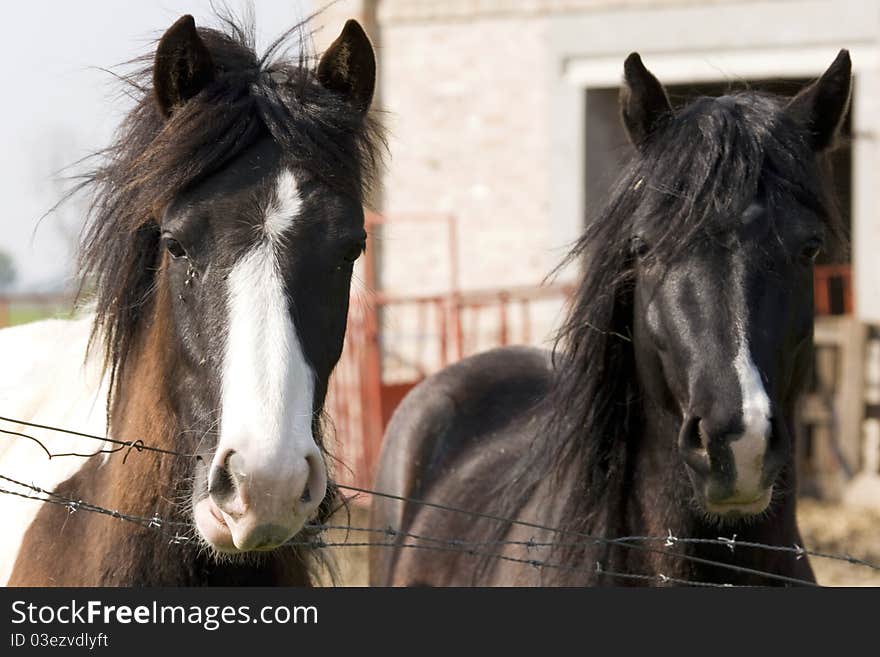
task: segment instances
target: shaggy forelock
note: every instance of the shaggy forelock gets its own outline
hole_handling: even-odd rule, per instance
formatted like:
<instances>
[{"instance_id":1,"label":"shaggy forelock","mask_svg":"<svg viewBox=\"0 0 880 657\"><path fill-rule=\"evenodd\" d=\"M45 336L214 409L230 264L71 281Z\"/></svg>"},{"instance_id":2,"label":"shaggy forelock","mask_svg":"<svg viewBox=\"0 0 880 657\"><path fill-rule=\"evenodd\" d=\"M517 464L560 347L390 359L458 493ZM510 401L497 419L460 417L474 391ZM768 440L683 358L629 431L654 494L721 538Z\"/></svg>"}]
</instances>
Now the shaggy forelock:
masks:
<instances>
[{"instance_id":1,"label":"shaggy forelock","mask_svg":"<svg viewBox=\"0 0 880 657\"><path fill-rule=\"evenodd\" d=\"M702 240L735 230L745 209L757 200L767 207L768 230L774 231L794 202L816 213L832 235L839 234L838 214L823 179L819 162L807 142L807 135L787 119L782 110L784 100L750 91L719 98L699 98L675 114L647 140L626 166L601 210L597 212L564 263L580 261L584 272L566 318L557 335L553 356L555 373L553 387L546 399L548 423L541 430L543 445L533 459L524 459L499 483L495 515L515 518L525 500L546 480L576 482L565 504L566 532L592 534L618 531L604 512L616 508L626 475L626 454L634 429L642 420L632 344L634 265L630 242L637 232L645 235L650 246L649 256L661 265L686 254ZM561 548L564 563L578 563L586 553L582 546ZM504 535L505 526L490 531L492 539ZM522 494L510 496L511 481Z\"/></svg>"},{"instance_id":2,"label":"shaggy forelock","mask_svg":"<svg viewBox=\"0 0 880 657\"><path fill-rule=\"evenodd\" d=\"M317 59L302 47L308 39L307 22L288 30L259 58L255 52L253 23L241 23L229 16L220 16L220 29L198 29L216 67L215 80L165 120L157 110L152 87L152 53L131 63L136 72L121 78L136 103L119 128L111 146L95 155L98 165L84 177L76 190L87 189L93 199L80 250L81 292L93 293L96 315L92 342L102 343L113 392L120 382L120 371L154 298L160 236L157 214L177 196L219 170L261 138L268 135L280 147L285 163L334 190L363 202L376 177L384 147L383 134L373 113L361 114L339 95L320 86L316 73ZM285 56L295 42L299 53L295 58Z\"/></svg>"}]
</instances>

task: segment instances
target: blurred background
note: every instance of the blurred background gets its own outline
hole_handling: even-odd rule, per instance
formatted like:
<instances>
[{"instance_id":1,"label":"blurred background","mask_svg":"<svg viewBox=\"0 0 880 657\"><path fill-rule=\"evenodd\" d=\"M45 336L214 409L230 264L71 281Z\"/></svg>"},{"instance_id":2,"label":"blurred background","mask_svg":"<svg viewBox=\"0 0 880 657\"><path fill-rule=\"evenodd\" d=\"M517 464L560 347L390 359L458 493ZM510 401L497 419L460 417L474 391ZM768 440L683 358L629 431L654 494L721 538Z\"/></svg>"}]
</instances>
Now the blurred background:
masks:
<instances>
[{"instance_id":1,"label":"blurred background","mask_svg":"<svg viewBox=\"0 0 880 657\"><path fill-rule=\"evenodd\" d=\"M312 20L314 46L320 51L337 35L347 17L360 19L376 46L379 76L376 102L390 130L388 167L369 205L370 244L356 277L346 348L335 376L328 405L336 427L337 451L349 468L338 473L342 480L369 487L385 424L402 396L422 378L460 357L511 342L549 345L581 262L548 278L604 196L630 149L618 120L617 99L624 57L634 50L667 86L674 103L746 86L789 94L823 72L843 46L851 50L855 80L851 111L834 158L835 187L853 242L849 253L821 260L816 272L816 369L801 409L798 431L802 526L808 546L880 560L880 337L880 217L877 210L878 132L880 117L880 0L339 0ZM58 171L105 144L129 104L105 69L149 51L152 42L182 13L192 13L200 25L213 25L210 1L187 0L129 3L95 0L70 3L33 0L4 8L8 28L0 48L3 86L16 91L0 107L0 176L5 204L0 231L0 326L70 312L83 203L75 199L36 224L67 188ZM325 4L307 0L253 1L261 45ZM818 573L824 583L880 584L860 571L854 581L844 567Z\"/></svg>"}]
</instances>

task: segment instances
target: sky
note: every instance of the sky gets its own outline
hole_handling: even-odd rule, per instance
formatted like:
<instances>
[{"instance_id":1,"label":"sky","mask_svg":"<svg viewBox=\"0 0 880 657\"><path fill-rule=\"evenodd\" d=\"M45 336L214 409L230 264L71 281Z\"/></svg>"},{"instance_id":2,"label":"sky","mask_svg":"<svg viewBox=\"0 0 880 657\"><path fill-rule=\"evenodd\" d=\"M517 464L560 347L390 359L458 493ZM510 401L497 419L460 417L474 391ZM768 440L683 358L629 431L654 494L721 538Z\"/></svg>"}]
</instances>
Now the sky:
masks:
<instances>
[{"instance_id":1,"label":"sky","mask_svg":"<svg viewBox=\"0 0 880 657\"><path fill-rule=\"evenodd\" d=\"M113 132L129 105L119 93L120 87L108 73L97 69L109 68L152 50L154 40L182 14L193 13L197 24L212 25L211 0L75 0L17 0L4 5L4 33L0 43L0 87L4 90L0 107L0 184L3 206L0 215L0 248L15 258L18 291L52 290L72 280L76 243L82 219L82 204L71 203L38 224L40 217L56 203L65 188L57 172L78 159L108 144ZM309 0L253 0L257 24L258 46L265 45L312 10ZM231 8L246 7L246 2L228 1Z\"/></svg>"}]
</instances>

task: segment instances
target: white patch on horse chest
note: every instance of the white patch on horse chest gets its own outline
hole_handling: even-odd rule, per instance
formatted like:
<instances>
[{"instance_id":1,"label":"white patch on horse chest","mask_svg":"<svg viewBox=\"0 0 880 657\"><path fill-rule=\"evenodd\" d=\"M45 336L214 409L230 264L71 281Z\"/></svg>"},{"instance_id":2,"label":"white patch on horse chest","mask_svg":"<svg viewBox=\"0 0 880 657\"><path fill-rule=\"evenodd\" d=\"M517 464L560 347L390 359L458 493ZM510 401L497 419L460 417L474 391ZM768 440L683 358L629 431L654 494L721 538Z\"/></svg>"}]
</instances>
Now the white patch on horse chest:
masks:
<instances>
[{"instance_id":1,"label":"white patch on horse chest","mask_svg":"<svg viewBox=\"0 0 880 657\"><path fill-rule=\"evenodd\" d=\"M298 217L301 201L293 174L285 169L276 181L275 198L266 211L263 239L234 266L228 278L228 328L222 378L221 429L218 449L247 450L249 465L259 458L303 458L299 453L314 445L312 426L314 375L306 359L291 315L287 293L279 261L279 253L284 239Z\"/></svg>"},{"instance_id":2,"label":"white patch on horse chest","mask_svg":"<svg viewBox=\"0 0 880 657\"><path fill-rule=\"evenodd\" d=\"M742 417L744 433L730 443L736 471L735 490L747 493L760 490L764 458L771 429L770 420L771 415L770 401L765 389L761 375L752 358L748 338L749 317L747 305L745 301L745 277L744 264L740 258L735 257L734 262L737 296L735 312L740 319L738 323L738 349L734 361L734 366L739 382L742 401Z\"/></svg>"},{"instance_id":3,"label":"white patch on horse chest","mask_svg":"<svg viewBox=\"0 0 880 657\"><path fill-rule=\"evenodd\" d=\"M49 320L0 330L0 360L3 364L3 375L0 379L0 415L99 435L106 435L106 416L107 383L97 348L85 358L93 317L86 316L76 320ZM27 439L0 435L0 473L23 483L49 490L55 489L89 463L88 459L77 457L61 457L50 459L38 445ZM10 494L0 494L0 514L3 530L0 534L0 585L5 585L11 574L25 534L44 504ZM2 428L27 434L39 440L52 453L91 453L103 448L104 443L68 434L5 423ZM28 495L37 495L32 488L2 481L0 488Z\"/></svg>"}]
</instances>

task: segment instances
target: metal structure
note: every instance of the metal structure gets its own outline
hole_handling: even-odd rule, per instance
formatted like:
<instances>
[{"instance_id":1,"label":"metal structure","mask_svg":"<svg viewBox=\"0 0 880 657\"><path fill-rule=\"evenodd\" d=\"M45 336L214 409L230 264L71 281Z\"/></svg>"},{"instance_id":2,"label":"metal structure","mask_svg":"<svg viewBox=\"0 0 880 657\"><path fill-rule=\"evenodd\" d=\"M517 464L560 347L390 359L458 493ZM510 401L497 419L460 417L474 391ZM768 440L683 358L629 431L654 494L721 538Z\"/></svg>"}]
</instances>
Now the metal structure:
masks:
<instances>
[{"instance_id":1,"label":"metal structure","mask_svg":"<svg viewBox=\"0 0 880 657\"><path fill-rule=\"evenodd\" d=\"M445 226L449 269L445 292L435 294L395 294L375 290L366 301L352 294L345 348L331 381L327 404L328 414L335 429L336 441L331 448L343 464L336 473L340 481L364 487L370 487L384 432L395 408L407 393L423 379L451 363L488 348L513 344L529 344L543 337L535 332L536 309L546 302L560 308L573 289L570 284L498 288L462 291L459 284L457 220L450 215L409 215L392 219L371 213L367 217L368 253L377 252L376 234L391 221ZM374 258L366 258L363 274L367 290L374 290L377 285Z\"/></svg>"}]
</instances>

